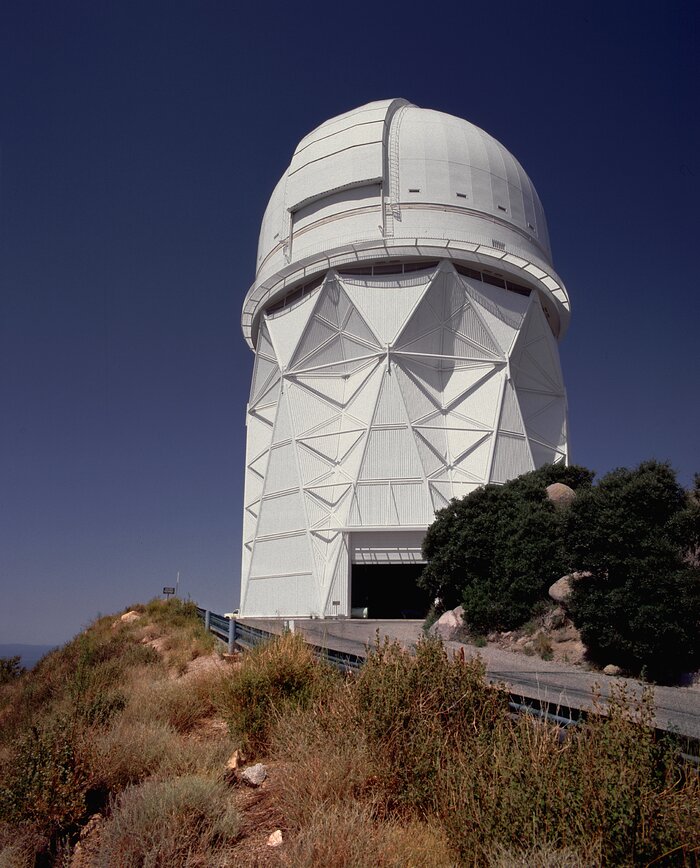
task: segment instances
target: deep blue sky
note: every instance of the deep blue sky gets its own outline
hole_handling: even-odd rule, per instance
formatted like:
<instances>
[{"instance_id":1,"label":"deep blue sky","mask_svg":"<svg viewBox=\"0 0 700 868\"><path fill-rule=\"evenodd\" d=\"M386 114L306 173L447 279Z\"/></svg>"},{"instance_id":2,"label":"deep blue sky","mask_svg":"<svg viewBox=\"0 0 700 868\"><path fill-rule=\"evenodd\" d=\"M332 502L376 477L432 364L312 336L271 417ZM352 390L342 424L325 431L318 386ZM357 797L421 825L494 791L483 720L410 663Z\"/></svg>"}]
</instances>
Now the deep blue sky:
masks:
<instances>
[{"instance_id":1,"label":"deep blue sky","mask_svg":"<svg viewBox=\"0 0 700 868\"><path fill-rule=\"evenodd\" d=\"M698 456L698 276L695 260L700 242L700 61L697 2L445 3L432 5L333 3L304 6L223 2L0 1L0 642L61 643L96 616L153 596L180 571L182 591L204 605L223 612L237 606L244 457L244 415L252 358L240 334L240 306L253 277L259 223L268 197L300 137L327 118L374 99L402 96L419 105L466 117L495 136L520 159L538 188L548 216L555 262L572 295L573 324L562 346L574 460L602 472L653 456L671 461L686 484L700 467Z\"/></svg>"}]
</instances>

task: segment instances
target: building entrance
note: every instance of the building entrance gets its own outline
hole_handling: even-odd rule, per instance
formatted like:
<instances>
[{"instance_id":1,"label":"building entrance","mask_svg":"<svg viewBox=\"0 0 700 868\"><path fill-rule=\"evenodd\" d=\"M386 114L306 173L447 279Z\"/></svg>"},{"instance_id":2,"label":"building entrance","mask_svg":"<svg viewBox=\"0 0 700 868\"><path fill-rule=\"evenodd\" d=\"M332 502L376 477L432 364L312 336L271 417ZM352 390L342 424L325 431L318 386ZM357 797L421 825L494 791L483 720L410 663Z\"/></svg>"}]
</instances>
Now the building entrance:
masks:
<instances>
[{"instance_id":1,"label":"building entrance","mask_svg":"<svg viewBox=\"0 0 700 868\"><path fill-rule=\"evenodd\" d=\"M397 619L404 618L421 619L426 616L431 602L429 594L418 586L417 581L425 565L415 562L404 564L351 564L351 608L353 617L366 617L374 619Z\"/></svg>"}]
</instances>

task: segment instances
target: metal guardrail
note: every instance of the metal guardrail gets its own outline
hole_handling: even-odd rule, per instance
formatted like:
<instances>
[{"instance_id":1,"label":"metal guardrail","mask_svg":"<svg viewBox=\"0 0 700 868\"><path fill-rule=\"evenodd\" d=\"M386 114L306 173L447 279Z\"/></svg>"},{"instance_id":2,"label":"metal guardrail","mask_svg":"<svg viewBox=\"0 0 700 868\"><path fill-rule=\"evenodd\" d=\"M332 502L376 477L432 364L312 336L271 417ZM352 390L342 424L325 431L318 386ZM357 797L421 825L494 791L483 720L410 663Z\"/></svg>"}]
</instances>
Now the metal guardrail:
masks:
<instances>
[{"instance_id":1,"label":"metal guardrail","mask_svg":"<svg viewBox=\"0 0 700 868\"><path fill-rule=\"evenodd\" d=\"M227 644L228 653L233 653L236 646L246 649L250 649L277 636L277 634L239 622L234 618L228 618L197 606L198 614L204 623L205 628ZM585 710L559 705L542 700L525 697L514 692L508 692L510 714L517 715L525 713L560 727L566 728L580 725L588 718L589 712ZM358 671L366 661L366 655L357 655L307 643L311 648L316 658L325 662L346 673ZM655 735L665 737L672 736L678 739L682 746L681 757L690 764L700 768L700 745L695 739L660 728L655 728Z\"/></svg>"}]
</instances>

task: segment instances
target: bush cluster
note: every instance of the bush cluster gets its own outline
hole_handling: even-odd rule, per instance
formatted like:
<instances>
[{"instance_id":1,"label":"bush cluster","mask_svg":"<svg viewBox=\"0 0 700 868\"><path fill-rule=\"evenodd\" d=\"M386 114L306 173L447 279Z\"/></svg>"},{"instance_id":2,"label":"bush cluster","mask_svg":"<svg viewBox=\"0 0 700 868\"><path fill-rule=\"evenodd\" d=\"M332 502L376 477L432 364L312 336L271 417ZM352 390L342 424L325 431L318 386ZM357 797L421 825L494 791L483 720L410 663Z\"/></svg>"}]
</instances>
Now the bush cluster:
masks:
<instances>
[{"instance_id":1,"label":"bush cluster","mask_svg":"<svg viewBox=\"0 0 700 868\"><path fill-rule=\"evenodd\" d=\"M520 626L531 617L536 604L545 597L549 586L563 574L567 562L562 536L563 517L547 497L545 489L550 483L561 482L577 489L589 488L593 474L584 468L549 465L502 485L486 485L438 512L424 539L423 553L428 563L420 580L421 585L440 601L442 608L453 608L461 603L464 608L464 621L474 633L481 634L495 629L510 630Z\"/></svg>"},{"instance_id":2,"label":"bush cluster","mask_svg":"<svg viewBox=\"0 0 700 868\"><path fill-rule=\"evenodd\" d=\"M100 839L109 842L98 855L91 853L87 865L204 864L237 834L237 820L228 797L222 802L221 770L233 747L229 737L220 733L205 741L189 737L202 719L214 713L211 694L222 675L219 668L204 669L193 678L177 679L183 662L210 650L212 637L206 634L192 604L156 601L136 608L143 616L131 624L103 617L61 649L49 653L31 672L0 685L0 866L67 865L81 828L96 811L108 815ZM158 652L149 641L158 636L162 641L163 652ZM191 807L195 801L204 805L206 816Z\"/></svg>"},{"instance_id":3,"label":"bush cluster","mask_svg":"<svg viewBox=\"0 0 700 868\"><path fill-rule=\"evenodd\" d=\"M579 628L591 660L602 665L613 663L633 674L645 674L654 680L670 680L700 665L700 482L694 492L685 492L669 465L649 460L633 470L619 468L603 477L597 485L592 485L593 473L581 467L546 466L500 486L486 485L440 511L426 534L423 549L427 564L420 581L447 609L462 603L465 623L472 635L521 627L547 599L548 587L561 576L575 571L585 575L577 583L569 607L574 624ZM578 493L570 507L557 508L547 498L545 488L553 482L564 482Z\"/></svg>"},{"instance_id":4,"label":"bush cluster","mask_svg":"<svg viewBox=\"0 0 700 868\"><path fill-rule=\"evenodd\" d=\"M658 739L650 725L653 709L650 693L636 700L620 688L609 702L608 713L567 732L525 716L511 718L504 693L485 683L479 662L448 656L437 639L424 639L412 655L394 643L378 644L357 677L330 685L313 703L283 712L269 733L268 748L285 770L277 785L277 798L293 839L287 854L293 865L553 865L642 865L675 848L685 853L700 845L700 781L694 772L682 773L673 743ZM348 853L329 846L328 835L335 822ZM353 819L355 839L349 842L344 817ZM435 849L429 858L424 849L428 840ZM275 654L271 646L269 664L275 666Z\"/></svg>"}]
</instances>

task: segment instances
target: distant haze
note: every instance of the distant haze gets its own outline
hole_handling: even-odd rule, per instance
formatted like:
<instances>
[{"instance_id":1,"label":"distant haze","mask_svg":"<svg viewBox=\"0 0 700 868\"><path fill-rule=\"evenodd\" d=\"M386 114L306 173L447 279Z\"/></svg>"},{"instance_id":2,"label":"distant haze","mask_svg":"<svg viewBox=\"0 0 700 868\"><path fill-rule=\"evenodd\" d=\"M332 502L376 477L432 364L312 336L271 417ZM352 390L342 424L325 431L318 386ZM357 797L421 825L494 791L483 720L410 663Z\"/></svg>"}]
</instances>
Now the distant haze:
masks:
<instances>
[{"instance_id":1,"label":"distant haze","mask_svg":"<svg viewBox=\"0 0 700 868\"><path fill-rule=\"evenodd\" d=\"M19 656L21 657L21 665L29 669L33 667L42 657L57 646L53 645L42 645L20 644L0 644L0 658L5 658Z\"/></svg>"}]
</instances>

